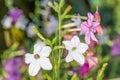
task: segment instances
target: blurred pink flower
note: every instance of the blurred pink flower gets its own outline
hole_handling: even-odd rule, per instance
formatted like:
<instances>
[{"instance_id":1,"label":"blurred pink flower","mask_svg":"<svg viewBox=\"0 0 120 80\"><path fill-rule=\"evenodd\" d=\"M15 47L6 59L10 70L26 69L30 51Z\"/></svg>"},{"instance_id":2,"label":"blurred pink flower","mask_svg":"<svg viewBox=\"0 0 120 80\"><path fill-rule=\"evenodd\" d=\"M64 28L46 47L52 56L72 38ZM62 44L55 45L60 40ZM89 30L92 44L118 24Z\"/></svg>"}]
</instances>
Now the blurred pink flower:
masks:
<instances>
[{"instance_id":1,"label":"blurred pink flower","mask_svg":"<svg viewBox=\"0 0 120 80\"><path fill-rule=\"evenodd\" d=\"M83 78L90 72L89 65L88 63L84 63L81 67L80 65L80 76Z\"/></svg>"},{"instance_id":2,"label":"blurred pink flower","mask_svg":"<svg viewBox=\"0 0 120 80\"><path fill-rule=\"evenodd\" d=\"M85 33L85 40L87 44L91 44L90 43L91 38L93 41L99 42L98 41L95 36L94 34L96 31L96 27L101 23L97 22L94 22L94 16L90 13L88 13L88 20L81 23L81 30L84 35Z\"/></svg>"},{"instance_id":3,"label":"blurred pink flower","mask_svg":"<svg viewBox=\"0 0 120 80\"><path fill-rule=\"evenodd\" d=\"M120 55L120 35L115 37L115 41L111 48L111 54L114 56Z\"/></svg>"},{"instance_id":4,"label":"blurred pink flower","mask_svg":"<svg viewBox=\"0 0 120 80\"><path fill-rule=\"evenodd\" d=\"M89 45L89 50L93 50L98 43L92 40L91 41Z\"/></svg>"},{"instance_id":5,"label":"blurred pink flower","mask_svg":"<svg viewBox=\"0 0 120 80\"><path fill-rule=\"evenodd\" d=\"M86 59L87 63L88 62L90 70L91 69L93 69L98 63L98 59L97 58L92 51L88 51L88 52Z\"/></svg>"},{"instance_id":6,"label":"blurred pink flower","mask_svg":"<svg viewBox=\"0 0 120 80\"><path fill-rule=\"evenodd\" d=\"M98 60L96 56L95 57L92 51L88 51L88 54L87 54L85 63L81 66L80 67L80 75L83 79L98 63Z\"/></svg>"},{"instance_id":7,"label":"blurred pink flower","mask_svg":"<svg viewBox=\"0 0 120 80\"><path fill-rule=\"evenodd\" d=\"M95 19L96 22L100 22L101 20L100 15L98 11L98 7L96 7L96 11L94 15ZM103 30L101 25L98 25L96 28L98 35L102 35L103 34Z\"/></svg>"}]
</instances>

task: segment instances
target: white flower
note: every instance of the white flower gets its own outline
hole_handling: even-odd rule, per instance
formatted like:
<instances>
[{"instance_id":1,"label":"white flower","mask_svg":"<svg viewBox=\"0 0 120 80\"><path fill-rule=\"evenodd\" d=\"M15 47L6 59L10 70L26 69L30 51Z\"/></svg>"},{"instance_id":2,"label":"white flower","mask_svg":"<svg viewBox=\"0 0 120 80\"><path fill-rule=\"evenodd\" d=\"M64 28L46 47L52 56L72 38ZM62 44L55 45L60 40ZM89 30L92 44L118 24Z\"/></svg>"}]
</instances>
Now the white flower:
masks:
<instances>
[{"instance_id":1,"label":"white flower","mask_svg":"<svg viewBox=\"0 0 120 80\"><path fill-rule=\"evenodd\" d=\"M50 8L48 7L42 10L41 11L41 15L42 15L44 20L47 20L50 13Z\"/></svg>"},{"instance_id":2,"label":"white flower","mask_svg":"<svg viewBox=\"0 0 120 80\"><path fill-rule=\"evenodd\" d=\"M3 26L4 29L9 29L11 26L12 22L12 18L8 16L4 16L3 20L1 22Z\"/></svg>"},{"instance_id":3,"label":"white flower","mask_svg":"<svg viewBox=\"0 0 120 80\"><path fill-rule=\"evenodd\" d=\"M25 30L26 26L28 22L28 20L29 19L25 18L25 16L21 15L17 21L15 25L16 27L21 29L24 30Z\"/></svg>"},{"instance_id":4,"label":"white flower","mask_svg":"<svg viewBox=\"0 0 120 80\"><path fill-rule=\"evenodd\" d=\"M46 58L50 55L51 49L49 46L42 45L42 46L38 44L42 44L39 42L38 42L34 45L34 49L33 54L27 53L25 56L25 61L28 65L29 63L29 74L32 76L38 75L37 74L42 67L44 70L51 70L52 68L52 66L50 62L49 58Z\"/></svg>"},{"instance_id":5,"label":"white flower","mask_svg":"<svg viewBox=\"0 0 120 80\"><path fill-rule=\"evenodd\" d=\"M77 28L80 28L81 20L80 18L74 18L70 19L77 25ZM76 16L81 16L79 14Z\"/></svg>"},{"instance_id":6,"label":"white flower","mask_svg":"<svg viewBox=\"0 0 120 80\"><path fill-rule=\"evenodd\" d=\"M79 64L83 65L85 61L85 59L83 55L84 52L88 49L88 45L84 43L80 43L80 41L78 37L76 36L74 36L71 41L63 41L63 45L64 44L66 49L68 50L68 54L66 58L66 62L70 62L74 60L78 62Z\"/></svg>"},{"instance_id":7,"label":"white flower","mask_svg":"<svg viewBox=\"0 0 120 80\"><path fill-rule=\"evenodd\" d=\"M50 21L48 22L45 28L45 30L48 36L49 36L57 31L56 30L56 29L58 25L58 21L57 20L54 16L50 15L49 18Z\"/></svg>"},{"instance_id":8,"label":"white flower","mask_svg":"<svg viewBox=\"0 0 120 80\"><path fill-rule=\"evenodd\" d=\"M30 24L29 22L29 24L26 31L27 31L27 35L28 37L32 37L35 36L35 33L32 29L32 28L35 24L31 22Z\"/></svg>"}]
</instances>

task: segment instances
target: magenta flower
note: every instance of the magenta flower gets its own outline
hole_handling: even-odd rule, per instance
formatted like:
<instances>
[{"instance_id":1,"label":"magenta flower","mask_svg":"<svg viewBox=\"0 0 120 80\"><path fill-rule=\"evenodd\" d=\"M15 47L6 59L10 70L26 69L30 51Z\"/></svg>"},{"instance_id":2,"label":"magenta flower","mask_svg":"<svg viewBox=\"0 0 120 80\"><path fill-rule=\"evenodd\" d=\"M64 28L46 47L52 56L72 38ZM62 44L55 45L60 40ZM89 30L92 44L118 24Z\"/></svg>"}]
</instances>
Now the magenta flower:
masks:
<instances>
[{"instance_id":1,"label":"magenta flower","mask_svg":"<svg viewBox=\"0 0 120 80\"><path fill-rule=\"evenodd\" d=\"M80 67L80 76L83 78L90 72L92 71L94 67L98 64L98 60L96 56L95 57L92 51L88 51L86 58L86 59L85 63L81 66Z\"/></svg>"},{"instance_id":2,"label":"magenta flower","mask_svg":"<svg viewBox=\"0 0 120 80\"><path fill-rule=\"evenodd\" d=\"M85 41L87 44L91 44L90 43L91 38L93 41L99 42L98 41L95 36L94 33L96 33L96 27L101 23L97 22L94 22L94 16L90 13L88 13L88 20L81 23L81 31L84 35L85 33Z\"/></svg>"},{"instance_id":3,"label":"magenta flower","mask_svg":"<svg viewBox=\"0 0 120 80\"><path fill-rule=\"evenodd\" d=\"M16 8L13 9L8 12L8 15L12 18L12 22L15 23L16 23L18 19L23 13L24 12L20 9Z\"/></svg>"},{"instance_id":4,"label":"magenta flower","mask_svg":"<svg viewBox=\"0 0 120 80\"><path fill-rule=\"evenodd\" d=\"M81 67L80 65L80 75L83 79L90 71L89 64L88 63L84 63Z\"/></svg>"}]
</instances>

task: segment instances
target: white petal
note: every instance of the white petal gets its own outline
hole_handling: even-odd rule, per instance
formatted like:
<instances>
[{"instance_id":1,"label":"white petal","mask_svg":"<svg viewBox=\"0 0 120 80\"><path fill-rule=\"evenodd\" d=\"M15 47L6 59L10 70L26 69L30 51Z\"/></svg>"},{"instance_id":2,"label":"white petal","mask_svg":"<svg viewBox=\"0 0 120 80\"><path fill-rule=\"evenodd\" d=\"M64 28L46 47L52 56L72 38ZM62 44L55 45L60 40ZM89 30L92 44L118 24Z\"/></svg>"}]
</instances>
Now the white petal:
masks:
<instances>
[{"instance_id":1,"label":"white petal","mask_svg":"<svg viewBox=\"0 0 120 80\"><path fill-rule=\"evenodd\" d=\"M33 54L28 53L26 54L25 55L25 63L29 64L30 63L33 61Z\"/></svg>"},{"instance_id":2,"label":"white petal","mask_svg":"<svg viewBox=\"0 0 120 80\"><path fill-rule=\"evenodd\" d=\"M65 60L66 62L70 62L73 61L73 54L69 52Z\"/></svg>"},{"instance_id":3,"label":"white petal","mask_svg":"<svg viewBox=\"0 0 120 80\"><path fill-rule=\"evenodd\" d=\"M74 55L74 60L78 62L79 64L83 65L85 61L85 59L83 55L76 53Z\"/></svg>"},{"instance_id":4,"label":"white petal","mask_svg":"<svg viewBox=\"0 0 120 80\"><path fill-rule=\"evenodd\" d=\"M64 44L66 49L69 50L71 50L73 46L72 45L70 41L63 41L63 45Z\"/></svg>"},{"instance_id":5,"label":"white petal","mask_svg":"<svg viewBox=\"0 0 120 80\"><path fill-rule=\"evenodd\" d=\"M25 30L26 26L28 22L28 20L29 19L25 18L25 16L21 15L17 21L15 25L16 27L21 29L24 30Z\"/></svg>"},{"instance_id":6,"label":"white petal","mask_svg":"<svg viewBox=\"0 0 120 80\"><path fill-rule=\"evenodd\" d=\"M49 59L47 58L41 58L40 61L40 66L45 70L51 70L52 68L52 64L51 64Z\"/></svg>"},{"instance_id":7,"label":"white petal","mask_svg":"<svg viewBox=\"0 0 120 80\"><path fill-rule=\"evenodd\" d=\"M39 72L40 68L40 63L37 61L32 62L29 66L29 74L32 76L38 75L36 74Z\"/></svg>"},{"instance_id":8,"label":"white petal","mask_svg":"<svg viewBox=\"0 0 120 80\"><path fill-rule=\"evenodd\" d=\"M40 53L42 48L39 44L35 44L34 47L34 49L33 53L36 54Z\"/></svg>"},{"instance_id":9,"label":"white petal","mask_svg":"<svg viewBox=\"0 0 120 80\"><path fill-rule=\"evenodd\" d=\"M77 37L79 36L74 36L71 41L73 45L77 46L80 42L79 38Z\"/></svg>"},{"instance_id":10,"label":"white petal","mask_svg":"<svg viewBox=\"0 0 120 80\"><path fill-rule=\"evenodd\" d=\"M31 22L30 24L29 22L29 24L26 30L27 30L27 35L28 37L32 37L36 35L34 31L32 29L33 26L35 26L35 24Z\"/></svg>"},{"instance_id":11,"label":"white petal","mask_svg":"<svg viewBox=\"0 0 120 80\"><path fill-rule=\"evenodd\" d=\"M4 16L3 20L1 22L3 26L4 29L9 29L11 26L12 22L12 18L8 16Z\"/></svg>"},{"instance_id":12,"label":"white petal","mask_svg":"<svg viewBox=\"0 0 120 80\"><path fill-rule=\"evenodd\" d=\"M38 39L34 46L34 52L32 53L36 54L40 53L42 48L45 46L45 43L39 40Z\"/></svg>"},{"instance_id":13,"label":"white petal","mask_svg":"<svg viewBox=\"0 0 120 80\"><path fill-rule=\"evenodd\" d=\"M77 46L79 53L83 53L88 49L88 45L83 43L80 43L78 47Z\"/></svg>"},{"instance_id":14,"label":"white petal","mask_svg":"<svg viewBox=\"0 0 120 80\"><path fill-rule=\"evenodd\" d=\"M44 46L46 47L43 47L40 53L39 53L41 57L47 57L51 54L49 53L53 50L48 46Z\"/></svg>"}]
</instances>

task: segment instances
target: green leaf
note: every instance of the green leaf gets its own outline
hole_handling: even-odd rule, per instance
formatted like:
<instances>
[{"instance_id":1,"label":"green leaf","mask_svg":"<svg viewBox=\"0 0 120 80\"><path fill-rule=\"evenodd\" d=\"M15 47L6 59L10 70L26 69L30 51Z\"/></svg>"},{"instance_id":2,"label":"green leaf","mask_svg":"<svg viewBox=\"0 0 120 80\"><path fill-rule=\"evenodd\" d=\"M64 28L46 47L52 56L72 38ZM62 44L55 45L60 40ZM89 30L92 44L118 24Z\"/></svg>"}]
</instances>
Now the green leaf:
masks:
<instances>
[{"instance_id":1,"label":"green leaf","mask_svg":"<svg viewBox=\"0 0 120 80\"><path fill-rule=\"evenodd\" d=\"M52 42L48 39L46 39L45 42L47 45L52 46Z\"/></svg>"},{"instance_id":2,"label":"green leaf","mask_svg":"<svg viewBox=\"0 0 120 80\"><path fill-rule=\"evenodd\" d=\"M77 76L77 74L74 74L71 79L72 80L79 80Z\"/></svg>"},{"instance_id":3,"label":"green leaf","mask_svg":"<svg viewBox=\"0 0 120 80\"><path fill-rule=\"evenodd\" d=\"M52 44L54 44L56 41L58 37L56 37L52 40Z\"/></svg>"},{"instance_id":4,"label":"green leaf","mask_svg":"<svg viewBox=\"0 0 120 80\"><path fill-rule=\"evenodd\" d=\"M62 8L64 4L64 0L60 0L60 2L59 7Z\"/></svg>"},{"instance_id":5,"label":"green leaf","mask_svg":"<svg viewBox=\"0 0 120 80\"><path fill-rule=\"evenodd\" d=\"M109 63L104 63L101 69L98 71L97 80L103 80L104 74L104 72L108 64Z\"/></svg>"},{"instance_id":6,"label":"green leaf","mask_svg":"<svg viewBox=\"0 0 120 80\"><path fill-rule=\"evenodd\" d=\"M54 9L57 13L58 12L58 8L59 6L57 2L54 2Z\"/></svg>"}]
</instances>

